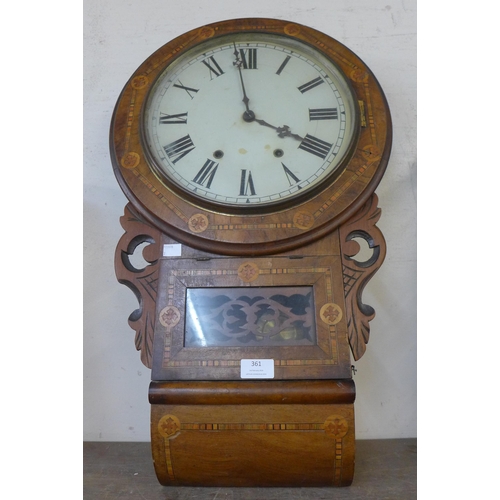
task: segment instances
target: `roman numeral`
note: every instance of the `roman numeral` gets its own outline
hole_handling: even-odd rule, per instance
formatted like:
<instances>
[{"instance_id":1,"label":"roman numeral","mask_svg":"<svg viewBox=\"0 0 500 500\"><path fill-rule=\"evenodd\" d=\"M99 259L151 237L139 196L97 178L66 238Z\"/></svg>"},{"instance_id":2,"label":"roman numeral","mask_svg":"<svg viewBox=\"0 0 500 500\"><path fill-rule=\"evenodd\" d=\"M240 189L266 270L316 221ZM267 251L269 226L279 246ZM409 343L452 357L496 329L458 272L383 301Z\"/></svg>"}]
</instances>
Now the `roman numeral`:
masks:
<instances>
[{"instance_id":1,"label":"roman numeral","mask_svg":"<svg viewBox=\"0 0 500 500\"><path fill-rule=\"evenodd\" d=\"M195 147L189 135L187 135L165 146L164 147L165 152L169 158L174 164L185 156L195 148Z\"/></svg>"},{"instance_id":2,"label":"roman numeral","mask_svg":"<svg viewBox=\"0 0 500 500\"><path fill-rule=\"evenodd\" d=\"M284 60L278 69L276 73L278 75L280 75L283 70L288 63L290 61L291 57L289 54Z\"/></svg>"},{"instance_id":3,"label":"roman numeral","mask_svg":"<svg viewBox=\"0 0 500 500\"><path fill-rule=\"evenodd\" d=\"M173 87L179 88L184 90L187 92L191 99L195 98L194 97L191 93L196 93L200 90L198 89L196 89L185 86L179 81L177 81L180 83L173 84Z\"/></svg>"},{"instance_id":4,"label":"roman numeral","mask_svg":"<svg viewBox=\"0 0 500 500\"><path fill-rule=\"evenodd\" d=\"M303 150L319 157L325 159L333 145L308 134L306 136L299 146L299 148Z\"/></svg>"},{"instance_id":5,"label":"roman numeral","mask_svg":"<svg viewBox=\"0 0 500 500\"><path fill-rule=\"evenodd\" d=\"M337 108L323 108L321 109L309 109L309 117L310 121L315 120L327 120L338 119L338 112Z\"/></svg>"},{"instance_id":6,"label":"roman numeral","mask_svg":"<svg viewBox=\"0 0 500 500\"><path fill-rule=\"evenodd\" d=\"M304 93L314 88L323 83L324 83L324 80L320 77L318 77L298 87L298 90L302 93Z\"/></svg>"},{"instance_id":7,"label":"roman numeral","mask_svg":"<svg viewBox=\"0 0 500 500\"><path fill-rule=\"evenodd\" d=\"M242 169L241 172L240 187L240 191L239 196L246 196L250 195L253 196L256 194L253 181L251 172L246 170L247 169ZM248 176L247 174L248 171Z\"/></svg>"},{"instance_id":8,"label":"roman numeral","mask_svg":"<svg viewBox=\"0 0 500 500\"><path fill-rule=\"evenodd\" d=\"M216 77L218 77L225 73L223 71L215 60L213 56L210 56L210 57L201 61L208 68L210 72L210 78L212 81L212 73Z\"/></svg>"},{"instance_id":9,"label":"roman numeral","mask_svg":"<svg viewBox=\"0 0 500 500\"><path fill-rule=\"evenodd\" d=\"M182 113L178 114L170 115L169 114L160 112L160 116L159 121L160 124L186 124L187 122L187 117L188 113Z\"/></svg>"},{"instance_id":10,"label":"roman numeral","mask_svg":"<svg viewBox=\"0 0 500 500\"><path fill-rule=\"evenodd\" d=\"M300 179L296 176L288 169L284 163L282 163L283 168L288 180L290 186L291 186L296 183L300 182ZM302 186L298 186L300 190L301 187ZM293 183L292 181L293 179Z\"/></svg>"},{"instance_id":11,"label":"roman numeral","mask_svg":"<svg viewBox=\"0 0 500 500\"><path fill-rule=\"evenodd\" d=\"M251 48L249 49L239 49L240 54L242 62L242 69L257 69L257 48ZM248 59L247 57L248 54Z\"/></svg>"},{"instance_id":12,"label":"roman numeral","mask_svg":"<svg viewBox=\"0 0 500 500\"><path fill-rule=\"evenodd\" d=\"M219 164L207 158L207 160L201 169L192 181L200 185L205 185L206 189L210 189L213 180Z\"/></svg>"}]
</instances>

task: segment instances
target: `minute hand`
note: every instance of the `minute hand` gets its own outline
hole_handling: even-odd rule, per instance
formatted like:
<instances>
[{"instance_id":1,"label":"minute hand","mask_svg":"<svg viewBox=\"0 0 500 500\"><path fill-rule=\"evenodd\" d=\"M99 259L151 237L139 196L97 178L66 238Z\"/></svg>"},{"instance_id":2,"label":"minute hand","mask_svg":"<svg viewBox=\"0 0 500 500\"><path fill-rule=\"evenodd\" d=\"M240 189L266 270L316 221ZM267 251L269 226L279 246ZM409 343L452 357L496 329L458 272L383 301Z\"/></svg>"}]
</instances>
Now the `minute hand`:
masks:
<instances>
[{"instance_id":1,"label":"minute hand","mask_svg":"<svg viewBox=\"0 0 500 500\"><path fill-rule=\"evenodd\" d=\"M234 54L236 59L233 64L238 68L241 85L243 94L243 98L242 100L246 108L246 110L243 115L243 119L247 122L251 122L255 119L255 115L253 111L249 107L249 103L250 99L247 96L243 78L242 70L242 66L243 62L240 58L235 42L234 45Z\"/></svg>"},{"instance_id":2,"label":"minute hand","mask_svg":"<svg viewBox=\"0 0 500 500\"><path fill-rule=\"evenodd\" d=\"M282 127L276 127L270 124L263 120L259 119L255 119L255 121L261 125L266 126L273 129L277 131L280 138L289 137L293 138L297 140L302 141L304 140L304 138L298 135L291 132L289 126L285 125Z\"/></svg>"}]
</instances>

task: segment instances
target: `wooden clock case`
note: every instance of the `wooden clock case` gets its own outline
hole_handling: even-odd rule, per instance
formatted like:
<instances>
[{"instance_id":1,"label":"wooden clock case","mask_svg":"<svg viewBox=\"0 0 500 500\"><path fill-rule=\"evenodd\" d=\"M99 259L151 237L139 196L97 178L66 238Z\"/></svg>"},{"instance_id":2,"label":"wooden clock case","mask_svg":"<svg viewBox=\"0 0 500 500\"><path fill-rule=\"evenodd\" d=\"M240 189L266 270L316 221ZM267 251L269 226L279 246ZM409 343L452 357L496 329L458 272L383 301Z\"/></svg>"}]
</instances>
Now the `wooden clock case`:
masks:
<instances>
[{"instance_id":1,"label":"wooden clock case","mask_svg":"<svg viewBox=\"0 0 500 500\"><path fill-rule=\"evenodd\" d=\"M143 363L153 371L150 388L152 452L157 476L162 485L273 486L346 486L352 483L354 468L354 410L355 388L351 373L350 351L357 360L365 351L374 310L362 302L362 289L384 261L385 241L376 224L380 216L375 190L385 170L391 149L391 117L382 91L369 69L347 48L311 28L279 20L243 19L222 22L192 30L159 49L132 76L117 102L111 128L111 154L118 182L130 201L120 222L125 231L116 249L115 267L118 280L133 290L141 306L129 316L129 324L136 332L135 342ZM255 30L295 37L319 48L339 66L349 78L359 104L358 137L350 159L339 176L306 199L265 211L222 211L205 203L196 204L161 181L148 165L140 134L140 111L148 89L162 68L192 44L233 31ZM224 307L247 318L260 318L262 325L227 343L215 334L212 345L191 344L186 335L190 318L186 304L189 293L203 295L206 290L224 297ZM262 380L240 378L241 359L273 359L274 378ZM292 309L275 297L299 295L310 296L312 315L305 319L298 314L290 319ZM142 243L148 243L142 254L149 265L142 269L135 268L129 258ZM309 326L300 335L295 325L272 336L280 321ZM358 238L367 242L372 255L360 262ZM228 323L221 320L216 327L223 338ZM211 309L206 315L214 325Z\"/></svg>"}]
</instances>

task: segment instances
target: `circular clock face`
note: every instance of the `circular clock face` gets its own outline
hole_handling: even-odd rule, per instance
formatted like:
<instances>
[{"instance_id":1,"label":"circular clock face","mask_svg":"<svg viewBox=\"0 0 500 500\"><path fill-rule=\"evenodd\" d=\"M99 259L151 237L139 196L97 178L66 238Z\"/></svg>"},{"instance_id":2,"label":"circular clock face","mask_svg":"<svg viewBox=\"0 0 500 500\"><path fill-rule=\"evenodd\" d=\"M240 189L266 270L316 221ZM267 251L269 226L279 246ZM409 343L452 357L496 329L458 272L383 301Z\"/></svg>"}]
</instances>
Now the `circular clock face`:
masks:
<instances>
[{"instance_id":1,"label":"circular clock face","mask_svg":"<svg viewBox=\"0 0 500 500\"><path fill-rule=\"evenodd\" d=\"M143 140L146 153L157 176L178 193L201 204L208 202L228 207L244 208L272 206L312 195L342 172L357 142L357 102L343 73L328 59L309 45L297 40L278 35L250 32L243 34L226 35L199 44L179 57L160 74L148 95L143 115Z\"/></svg>"},{"instance_id":2,"label":"circular clock face","mask_svg":"<svg viewBox=\"0 0 500 500\"><path fill-rule=\"evenodd\" d=\"M121 92L113 114L110 133L111 160L118 182L139 217L180 243L211 253L227 255L265 255L293 250L318 241L357 214L365 205L383 176L390 156L392 133L390 113L384 94L372 72L358 56L338 41L312 28L284 20L253 18L220 21L193 29L168 42L153 53L137 68Z\"/></svg>"}]
</instances>

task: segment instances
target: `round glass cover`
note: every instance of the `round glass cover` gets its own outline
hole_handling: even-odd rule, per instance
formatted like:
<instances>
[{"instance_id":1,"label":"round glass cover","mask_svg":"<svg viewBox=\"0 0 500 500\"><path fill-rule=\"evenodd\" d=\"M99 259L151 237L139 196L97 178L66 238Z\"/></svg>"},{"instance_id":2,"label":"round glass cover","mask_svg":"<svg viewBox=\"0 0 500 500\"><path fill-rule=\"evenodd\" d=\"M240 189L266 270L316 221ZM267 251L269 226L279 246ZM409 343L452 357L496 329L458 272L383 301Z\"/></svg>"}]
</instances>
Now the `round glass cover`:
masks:
<instances>
[{"instance_id":1,"label":"round glass cover","mask_svg":"<svg viewBox=\"0 0 500 500\"><path fill-rule=\"evenodd\" d=\"M278 204L307 194L341 171L352 151L356 140L357 121L356 102L346 78L336 65L309 45L287 37L260 33L247 33L222 36L195 46L173 62L159 77L148 95L143 118L144 142L156 174L174 185L174 189L195 198L226 206L255 207Z\"/></svg>"}]
</instances>

